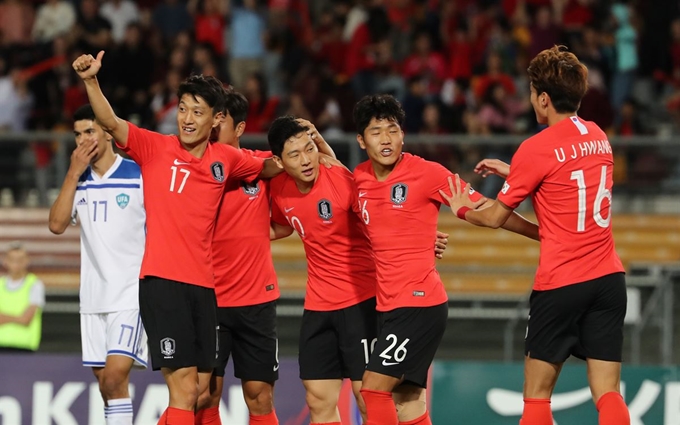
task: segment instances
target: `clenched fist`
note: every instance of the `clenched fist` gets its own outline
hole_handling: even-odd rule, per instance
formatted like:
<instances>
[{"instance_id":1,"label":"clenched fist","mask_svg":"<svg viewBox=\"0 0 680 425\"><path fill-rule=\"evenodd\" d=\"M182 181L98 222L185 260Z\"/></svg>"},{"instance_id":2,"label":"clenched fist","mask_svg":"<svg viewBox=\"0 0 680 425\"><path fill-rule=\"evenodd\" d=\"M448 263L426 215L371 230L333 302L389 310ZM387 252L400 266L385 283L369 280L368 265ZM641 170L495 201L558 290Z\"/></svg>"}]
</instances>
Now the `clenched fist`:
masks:
<instances>
[{"instance_id":1,"label":"clenched fist","mask_svg":"<svg viewBox=\"0 0 680 425\"><path fill-rule=\"evenodd\" d=\"M75 60L72 65L73 68L77 73L81 79L85 80L90 79L95 77L99 71L102 65L102 59L104 55L104 51L100 51L95 59L91 54L82 55Z\"/></svg>"}]
</instances>

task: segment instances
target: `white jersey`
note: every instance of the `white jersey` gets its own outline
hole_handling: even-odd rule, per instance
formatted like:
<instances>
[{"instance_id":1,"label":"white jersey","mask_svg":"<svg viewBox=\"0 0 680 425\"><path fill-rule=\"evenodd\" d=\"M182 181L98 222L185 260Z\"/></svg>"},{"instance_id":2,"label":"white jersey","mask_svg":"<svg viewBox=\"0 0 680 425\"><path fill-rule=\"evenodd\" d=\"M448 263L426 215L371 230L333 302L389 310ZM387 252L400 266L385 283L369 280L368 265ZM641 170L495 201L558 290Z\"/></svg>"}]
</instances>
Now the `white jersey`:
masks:
<instances>
[{"instance_id":1,"label":"white jersey","mask_svg":"<svg viewBox=\"0 0 680 425\"><path fill-rule=\"evenodd\" d=\"M100 177L88 167L79 180L72 213L73 223L78 218L81 224L81 254L80 313L106 313L139 308L138 299L139 274L145 246L146 231L145 227L146 217L143 200L143 188L140 167L132 161L116 155L116 160L106 174Z\"/></svg>"}]
</instances>

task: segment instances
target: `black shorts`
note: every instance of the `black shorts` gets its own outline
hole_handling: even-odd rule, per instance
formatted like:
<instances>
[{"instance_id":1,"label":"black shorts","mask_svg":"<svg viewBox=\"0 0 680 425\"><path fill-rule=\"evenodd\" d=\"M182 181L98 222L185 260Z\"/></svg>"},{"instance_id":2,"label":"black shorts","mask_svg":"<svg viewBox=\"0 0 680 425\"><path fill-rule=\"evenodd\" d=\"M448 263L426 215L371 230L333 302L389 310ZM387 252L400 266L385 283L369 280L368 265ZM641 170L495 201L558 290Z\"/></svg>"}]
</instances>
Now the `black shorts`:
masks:
<instances>
[{"instance_id":1,"label":"black shorts","mask_svg":"<svg viewBox=\"0 0 680 425\"><path fill-rule=\"evenodd\" d=\"M218 362L213 375L224 377L230 355L233 356L235 377L245 381L259 381L272 383L278 379L279 362L278 357L278 345L276 319L276 300L251 306L233 307L218 307L217 312L219 327L219 347Z\"/></svg>"},{"instance_id":2,"label":"black shorts","mask_svg":"<svg viewBox=\"0 0 680 425\"><path fill-rule=\"evenodd\" d=\"M153 370L164 368L176 369L186 367L196 367L201 371L212 371L216 364L217 348L216 296L213 289L156 277L148 277L140 279L139 290L140 314L147 334Z\"/></svg>"},{"instance_id":3,"label":"black shorts","mask_svg":"<svg viewBox=\"0 0 680 425\"><path fill-rule=\"evenodd\" d=\"M358 304L338 310L328 311L304 311L300 333L299 350L299 357L300 379L307 380L338 379L348 378L354 381L361 381L370 353L371 347L375 345L375 339L377 335L377 323L376 298L373 297Z\"/></svg>"},{"instance_id":4,"label":"black shorts","mask_svg":"<svg viewBox=\"0 0 680 425\"><path fill-rule=\"evenodd\" d=\"M571 355L583 359L589 358L599 360L621 362L622 356L624 318L626 313L627 297L624 273L615 273L592 280L551 290L541 291L533 291L530 298L530 310L525 342L525 356L556 364L562 363Z\"/></svg>"},{"instance_id":5,"label":"black shorts","mask_svg":"<svg viewBox=\"0 0 680 425\"><path fill-rule=\"evenodd\" d=\"M403 383L410 384L426 388L429 368L444 334L448 315L448 302L439 305L430 307L412 307L400 308L379 314L380 330L378 340L369 362L367 369L373 372L404 379Z\"/></svg>"}]
</instances>

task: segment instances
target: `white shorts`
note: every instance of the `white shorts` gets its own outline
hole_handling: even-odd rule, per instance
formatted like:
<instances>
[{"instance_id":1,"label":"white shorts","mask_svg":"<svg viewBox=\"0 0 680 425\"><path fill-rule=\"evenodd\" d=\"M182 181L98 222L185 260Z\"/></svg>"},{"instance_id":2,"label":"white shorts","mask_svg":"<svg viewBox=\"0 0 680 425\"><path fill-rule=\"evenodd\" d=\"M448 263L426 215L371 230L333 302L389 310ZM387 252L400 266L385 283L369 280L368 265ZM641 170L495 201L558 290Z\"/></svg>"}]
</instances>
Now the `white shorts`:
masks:
<instances>
[{"instance_id":1,"label":"white shorts","mask_svg":"<svg viewBox=\"0 0 680 425\"><path fill-rule=\"evenodd\" d=\"M120 355L133 358L135 367L147 368L148 352L147 336L142 324L139 310L125 310L120 312L103 313L81 314L81 336L83 356L83 366L90 367L104 367L108 355Z\"/></svg>"}]
</instances>

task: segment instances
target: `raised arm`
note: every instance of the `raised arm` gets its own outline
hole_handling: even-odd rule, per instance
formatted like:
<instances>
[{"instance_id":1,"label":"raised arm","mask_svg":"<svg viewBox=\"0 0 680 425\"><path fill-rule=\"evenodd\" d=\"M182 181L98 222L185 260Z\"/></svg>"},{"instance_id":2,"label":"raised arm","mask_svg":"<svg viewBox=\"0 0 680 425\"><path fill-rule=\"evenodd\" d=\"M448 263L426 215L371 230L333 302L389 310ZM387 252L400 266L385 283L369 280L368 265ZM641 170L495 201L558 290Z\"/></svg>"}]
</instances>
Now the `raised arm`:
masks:
<instances>
[{"instance_id":1,"label":"raised arm","mask_svg":"<svg viewBox=\"0 0 680 425\"><path fill-rule=\"evenodd\" d=\"M72 66L79 76L84 81L90 104L94 111L97 121L105 131L112 135L115 141L122 147L127 146L128 134L128 125L126 121L116 116L111 106L101 90L96 76L101 68L104 51L100 51L95 59L92 55L82 55L75 60Z\"/></svg>"},{"instance_id":2,"label":"raised arm","mask_svg":"<svg viewBox=\"0 0 680 425\"><path fill-rule=\"evenodd\" d=\"M58 196L50 210L49 219L49 230L53 233L58 235L63 233L71 222L73 209L73 204L79 178L87 168L92 158L96 156L99 148L95 140L87 140L75 148L71 156L71 163Z\"/></svg>"},{"instance_id":3,"label":"raised arm","mask_svg":"<svg viewBox=\"0 0 680 425\"><path fill-rule=\"evenodd\" d=\"M308 128L307 133L311 138L317 146L319 152L332 158L337 159L335 154L333 150L329 144L325 140L318 130L316 129L315 125L308 120L301 118L297 118L296 122L297 121L302 125Z\"/></svg>"}]
</instances>

